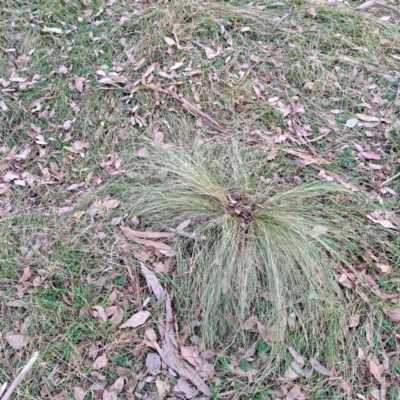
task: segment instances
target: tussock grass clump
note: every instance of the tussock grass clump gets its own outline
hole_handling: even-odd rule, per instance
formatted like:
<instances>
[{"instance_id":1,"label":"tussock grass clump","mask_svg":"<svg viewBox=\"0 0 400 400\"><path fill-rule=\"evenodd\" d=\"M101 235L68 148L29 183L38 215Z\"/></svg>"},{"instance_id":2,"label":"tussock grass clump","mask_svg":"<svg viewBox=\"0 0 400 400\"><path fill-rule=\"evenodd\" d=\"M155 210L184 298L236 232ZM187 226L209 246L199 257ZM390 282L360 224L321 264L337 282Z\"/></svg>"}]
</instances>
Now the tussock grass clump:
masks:
<instances>
[{"instance_id":1,"label":"tussock grass clump","mask_svg":"<svg viewBox=\"0 0 400 400\"><path fill-rule=\"evenodd\" d=\"M264 152L251 150L232 144L217 148L196 146L189 151L160 145L152 149L149 166L155 180L130 186L127 194L134 214L140 216L142 223L157 229L176 226L184 220L191 219L197 240L182 238L179 242L177 259L180 282L176 302L185 307L190 318L201 320L201 336L207 346L224 346L233 341L247 340L254 334L244 330L246 318L257 315L259 324L254 326L273 350L278 352L286 338L296 332L302 337L303 349L314 354L320 351L337 352L337 344L347 330L351 310L346 309L346 301L337 282L337 275L343 266L350 268L368 232L361 213L366 204L361 197L336 184L315 182L291 187L268 177L274 173L267 166Z\"/></svg>"}]
</instances>

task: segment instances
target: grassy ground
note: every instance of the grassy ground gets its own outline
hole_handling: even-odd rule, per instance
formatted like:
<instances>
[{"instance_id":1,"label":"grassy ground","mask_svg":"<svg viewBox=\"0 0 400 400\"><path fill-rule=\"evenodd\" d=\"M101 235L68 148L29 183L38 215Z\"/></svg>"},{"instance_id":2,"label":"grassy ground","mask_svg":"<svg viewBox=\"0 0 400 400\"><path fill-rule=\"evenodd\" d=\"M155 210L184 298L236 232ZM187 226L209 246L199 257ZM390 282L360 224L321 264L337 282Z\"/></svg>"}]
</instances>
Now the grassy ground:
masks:
<instances>
[{"instance_id":1,"label":"grassy ground","mask_svg":"<svg viewBox=\"0 0 400 400\"><path fill-rule=\"evenodd\" d=\"M199 2L179 0L173 2L139 1L21 1L6 0L0 11L0 180L0 289L3 317L0 322L0 382L10 383L35 350L41 354L30 375L14 393L14 398L108 399L116 392L120 398L202 397L170 374L165 362L157 376L149 374L145 356L155 351L149 328L162 335L165 306L149 289L139 262L149 266L172 297L176 335L181 338L187 334L186 347L201 353L202 367L207 358L209 373L202 376L214 397L236 398L397 399L400 391L399 320L400 261L399 210L400 178L390 179L400 172L400 31L399 16L386 9L357 10L358 0L347 6L320 1ZM146 156L156 141L183 152L196 146L229 146L232 140L252 155L249 162L258 167L255 182L275 183L283 190L318 179L366 192L377 211L366 208L360 229L371 239L372 256L362 247L350 250L357 255L352 266L365 277L362 284L350 273L337 276L347 302L345 314L334 313L335 332L314 332L315 347L307 341L300 328L289 331L280 365L272 373L258 364L270 349L254 328L250 333L255 349L224 343L203 349L198 326L188 324L201 321L202 309L194 313L178 282L189 253L179 253L180 236L166 241L179 252L174 258L127 239L121 233L121 225L139 229L162 228L165 221L153 216L136 225L133 194L136 187L163 179L163 170L155 176ZM147 309L152 316L138 328L119 329L115 322ZM304 359L304 367L300 364L286 346L292 346ZM95 365L106 356L106 366ZM369 235L380 227L381 235ZM151 85L163 86L154 92Z\"/></svg>"}]
</instances>

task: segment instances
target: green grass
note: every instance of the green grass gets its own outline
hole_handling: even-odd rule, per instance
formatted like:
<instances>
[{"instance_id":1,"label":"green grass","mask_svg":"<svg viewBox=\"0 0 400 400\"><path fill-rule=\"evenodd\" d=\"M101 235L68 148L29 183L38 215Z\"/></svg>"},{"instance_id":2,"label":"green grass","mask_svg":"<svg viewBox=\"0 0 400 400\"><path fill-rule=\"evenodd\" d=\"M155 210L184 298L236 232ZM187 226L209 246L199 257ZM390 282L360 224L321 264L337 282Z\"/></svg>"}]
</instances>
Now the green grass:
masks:
<instances>
[{"instance_id":1,"label":"green grass","mask_svg":"<svg viewBox=\"0 0 400 400\"><path fill-rule=\"evenodd\" d=\"M139 260L144 260L150 269L165 259L140 245L128 243L120 236L120 224L127 225L131 217L151 204L165 207L165 212L142 213L140 229L158 229L192 219L187 230L206 235L205 241L173 239L178 256L169 260L170 273L156 275L174 296L174 315L179 331L195 320L202 324L193 328L185 345L207 344L216 354L210 360L216 371L215 378L207 382L216 394L236 390L232 396L258 399L269 398L287 383L277 380L294 359L286 349L289 344L308 361L312 356L329 368L334 366L352 387L351 396L366 394L380 385L370 374L367 360L358 359L357 348L383 362L382 353L389 354L388 398L396 400L399 357L396 351L399 329L381 310L398 306L398 299L381 299L364 284L358 289L339 286L348 303L339 300L335 275L343 267L340 256L355 268L363 266L383 293L399 293L399 232L382 240L382 232L365 220L364 204L354 211L359 198L330 183L319 185L323 193L315 194L317 170L280 151L290 147L334 161L324 167L359 185L379 208L388 212L398 212L400 180L394 180L382 190L379 183L399 172L398 72L399 23L393 14L388 22L379 19L387 13L375 8L360 13L352 7L334 7L303 1L264 2L218 1L207 4L183 0L165 4L155 1L123 4L83 0L72 2L6 0L0 9L0 78L9 81L13 73L29 79L39 74L35 84L22 89L17 81L0 88L0 100L7 108L0 107L0 184L5 172L19 173L27 186L8 184L9 197L0 193L0 298L4 316L0 322L0 383L11 381L35 350L42 353L31 374L18 388L13 398L31 398L65 396L73 399L73 386L81 386L87 392L85 400L97 398L89 349L95 342L108 357L108 366L99 371L106 377L108 389L120 375L125 377L124 395L157 393L154 381L139 387L149 349L141 344L147 327L159 330L164 308L152 298L148 306L152 316L144 326L129 331L115 329L110 322L100 323L93 315L92 305L120 305L127 320L151 294L140 271ZM97 70L116 71L134 83L154 61L158 63L152 84L182 83L175 88L182 96L228 129L230 135L220 134L202 120L202 126L173 98L148 91L137 91L127 100L122 89L111 90L98 82ZM284 311L299 315L295 331L286 330L285 341L272 348L256 332L242 331L243 320L255 312L268 329ZM310 377L295 380L311 398L349 398L343 388L315 373ZM256 219L243 228L227 202L226 193L245 194L245 202L259 211ZM149 145L156 131L164 132L165 164L135 156L144 145L153 156L161 150ZM378 126L347 128L345 124L356 112L387 119ZM25 320L30 343L20 350L11 348L4 337L8 331L20 332ZM381 170L369 170L368 162L360 158L356 144L381 155ZM287 107L293 102L303 105L304 111L286 116L267 99L278 96ZM365 254L370 250L392 268L384 275ZM333 236L323 235L316 241L312 228L321 217ZM257 343L253 362L240 360L249 343ZM122 204L109 212L101 204L107 194ZM89 143L82 156L67 150L77 141ZM258 368L253 382L231 371ZM171 80L160 75L178 62L184 62ZM124 259L127 251L138 286L132 285ZM300 137L291 125L293 120L303 127L309 125L308 137ZM306 271L317 268L325 271L324 286L318 285L318 277ZM207 60L204 47L223 50L219 56ZM261 212L252 197L280 212ZM75 88L74 75L85 78L83 94ZM103 164L116 154L122 159L120 167ZM137 193L153 196L154 203L140 204ZM349 322L355 313L360 315L359 327L348 329ZM260 266L275 265L276 274L259 273ZM27 265L33 274L25 283L19 281ZM157 378L175 386L166 369ZM280 195L306 199L301 206L289 198L276 201ZM44 33L44 26L63 29L63 34ZM260 288L277 298L274 303L260 296ZM169 52L164 37L180 40ZM146 126L132 125L131 116L144 118ZM35 144L38 127L48 145ZM31 149L28 159L15 159L28 145ZM199 192L186 184L191 175L195 186L202 182ZM294 260L306 263L303 272L294 267ZM32 112L34 101L42 98L41 109ZM89 215L94 204L101 207L97 216ZM27 308L6 305L20 299ZM66 119L73 121L70 130L61 128ZM276 286L282 270L286 286ZM132 64L144 57L146 62L138 69ZM352 224L343 216L348 212L357 219ZM312 216L311 220L292 219L299 214ZM309 239L300 255L296 252L305 238ZM77 190L66 190L73 183L84 183ZM200 71L198 75L186 76L187 68ZM45 183L45 167L49 169L51 184ZM62 207L73 207L72 212L57 213ZM274 242L274 252L260 253ZM365 339L370 325L374 339ZM67 74L59 73L60 65L68 68ZM314 82L311 90L304 88L306 82ZM209 199L210 186L218 192ZM116 301L107 300L115 289ZM290 16L275 26L290 9ZM187 176L178 175L191 166ZM358 292L366 294L367 304Z\"/></svg>"}]
</instances>

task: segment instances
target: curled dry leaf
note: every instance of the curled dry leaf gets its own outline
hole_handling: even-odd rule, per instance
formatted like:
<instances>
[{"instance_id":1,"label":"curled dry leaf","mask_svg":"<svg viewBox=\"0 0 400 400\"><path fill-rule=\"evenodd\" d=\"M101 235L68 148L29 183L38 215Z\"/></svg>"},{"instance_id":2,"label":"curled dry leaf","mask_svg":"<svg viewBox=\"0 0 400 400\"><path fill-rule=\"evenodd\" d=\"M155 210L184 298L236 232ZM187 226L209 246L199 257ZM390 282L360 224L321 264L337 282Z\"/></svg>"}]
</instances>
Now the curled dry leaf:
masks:
<instances>
[{"instance_id":1,"label":"curled dry leaf","mask_svg":"<svg viewBox=\"0 0 400 400\"><path fill-rule=\"evenodd\" d=\"M48 33L52 33L61 34L63 33L62 29L53 27L47 27L45 26L42 30L42 32Z\"/></svg>"},{"instance_id":2,"label":"curled dry leaf","mask_svg":"<svg viewBox=\"0 0 400 400\"><path fill-rule=\"evenodd\" d=\"M323 375L330 376L332 375L332 373L315 359L311 358L310 361L310 363L313 369L319 373Z\"/></svg>"},{"instance_id":3,"label":"curled dry leaf","mask_svg":"<svg viewBox=\"0 0 400 400\"><path fill-rule=\"evenodd\" d=\"M161 232L143 231L139 231L133 230L127 227L122 227L121 229L123 233L126 237L131 239L136 238L147 238L152 239L163 238L167 238L173 236L173 234L166 232Z\"/></svg>"},{"instance_id":4,"label":"curled dry leaf","mask_svg":"<svg viewBox=\"0 0 400 400\"><path fill-rule=\"evenodd\" d=\"M157 299L158 300L159 300L163 297L164 291L164 290L159 280L152 271L150 271L141 261L140 263L142 272L146 280L146 282L148 286L153 292Z\"/></svg>"},{"instance_id":5,"label":"curled dry leaf","mask_svg":"<svg viewBox=\"0 0 400 400\"><path fill-rule=\"evenodd\" d=\"M135 314L131 317L124 323L119 327L122 328L127 328L129 327L134 328L142 325L146 322L150 315L150 311L139 311L139 312Z\"/></svg>"}]
</instances>

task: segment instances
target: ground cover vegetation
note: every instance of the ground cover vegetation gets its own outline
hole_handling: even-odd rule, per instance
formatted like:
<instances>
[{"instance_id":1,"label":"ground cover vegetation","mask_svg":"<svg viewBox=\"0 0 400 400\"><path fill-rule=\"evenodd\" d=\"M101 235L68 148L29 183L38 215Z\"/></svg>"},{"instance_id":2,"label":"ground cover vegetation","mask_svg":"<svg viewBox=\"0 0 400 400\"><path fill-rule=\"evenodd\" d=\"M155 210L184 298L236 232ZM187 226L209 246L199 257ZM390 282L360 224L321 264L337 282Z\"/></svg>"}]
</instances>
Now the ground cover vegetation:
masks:
<instances>
[{"instance_id":1,"label":"ground cover vegetation","mask_svg":"<svg viewBox=\"0 0 400 400\"><path fill-rule=\"evenodd\" d=\"M400 387L399 327L400 319L400 198L400 5L394 1L220 1L28 1L6 0L0 10L0 286L2 318L0 322L0 385L3 396L29 359L39 353L30 371L13 391L12 398L77 399L225 398L234 399L398 399Z\"/></svg>"}]
</instances>

